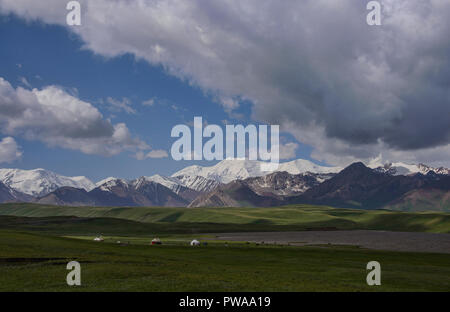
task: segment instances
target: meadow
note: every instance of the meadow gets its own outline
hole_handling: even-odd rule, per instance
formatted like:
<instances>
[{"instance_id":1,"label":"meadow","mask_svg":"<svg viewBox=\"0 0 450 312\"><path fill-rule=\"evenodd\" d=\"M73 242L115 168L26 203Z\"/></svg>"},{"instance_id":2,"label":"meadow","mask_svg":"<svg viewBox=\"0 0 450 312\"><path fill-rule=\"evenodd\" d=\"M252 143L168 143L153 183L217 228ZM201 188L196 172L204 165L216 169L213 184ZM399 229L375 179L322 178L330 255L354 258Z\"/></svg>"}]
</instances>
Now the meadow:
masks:
<instances>
[{"instance_id":1,"label":"meadow","mask_svg":"<svg viewBox=\"0 0 450 312\"><path fill-rule=\"evenodd\" d=\"M275 231L362 229L448 233L450 229L450 215L443 213L407 213L384 211L366 211L313 206L292 206L260 209L250 208L125 208L61 207L25 204L6 204L0 206L0 291L227 291L450 291L450 254L404 252L373 250L350 246L323 245L311 246L262 245L250 242L226 242L215 239L214 233L227 232ZM66 264L73 259L81 263L82 286L71 287L66 284ZM368 286L366 282L366 264L374 259L382 265L382 286ZM188 244L194 238L209 242L207 246L193 247ZM159 246L149 245L153 237L160 237L164 244ZM94 242L93 238L101 233L105 238L105 242Z\"/></svg>"},{"instance_id":2,"label":"meadow","mask_svg":"<svg viewBox=\"0 0 450 312\"><path fill-rule=\"evenodd\" d=\"M65 207L28 204L2 204L0 208L0 215L5 215L21 217L63 217L100 218L106 222L113 222L110 218L130 221L125 227L134 227L141 228L145 233L151 225L153 232L175 233L258 231L286 231L328 228L343 230L379 230L450 233L450 214L438 212L397 212L385 210L367 210L345 209L320 206L298 205L269 208L188 208L106 207ZM70 227L70 224L56 226L56 230L62 226ZM98 219L91 223L101 223ZM109 229L113 232L118 229ZM131 221L139 222L138 225ZM103 226L107 229L111 226Z\"/></svg>"},{"instance_id":3,"label":"meadow","mask_svg":"<svg viewBox=\"0 0 450 312\"><path fill-rule=\"evenodd\" d=\"M0 291L203 291L373 291L450 291L450 255L438 254L389 252L359 249L355 247L335 246L325 247L261 246L236 243L225 246L219 242L207 246L191 247L180 239L167 245L153 246L135 241L128 245L118 244L112 240L98 243L91 240L60 237L31 233L1 230L0 235ZM382 286L367 286L366 281L366 263L373 260L379 261L382 266ZM66 264L73 259L81 263L81 286L66 286Z\"/></svg>"}]
</instances>

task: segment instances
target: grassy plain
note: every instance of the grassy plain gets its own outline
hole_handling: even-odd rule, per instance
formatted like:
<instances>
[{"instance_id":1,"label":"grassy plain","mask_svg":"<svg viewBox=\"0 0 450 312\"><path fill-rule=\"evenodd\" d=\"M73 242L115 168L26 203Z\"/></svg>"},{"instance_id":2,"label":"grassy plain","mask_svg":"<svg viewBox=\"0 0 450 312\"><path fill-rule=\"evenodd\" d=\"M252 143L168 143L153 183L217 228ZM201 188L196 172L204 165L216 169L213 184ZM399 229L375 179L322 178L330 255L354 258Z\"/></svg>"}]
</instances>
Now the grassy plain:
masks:
<instances>
[{"instance_id":1,"label":"grassy plain","mask_svg":"<svg viewBox=\"0 0 450 312\"><path fill-rule=\"evenodd\" d=\"M275 208L194 208L122 208L60 207L26 204L0 204L0 291L227 291L450 291L450 254L442 254L378 251L346 246L291 246L257 245L252 243L215 241L213 233L255 231L291 231L326 228L331 229L362 229L450 233L450 215L443 213L408 213L384 211L368 211L309 206L291 206ZM80 261L82 270L82 287L70 287L66 285L66 264L73 260ZM370 287L366 284L366 264L374 259L382 264L382 286ZM208 246L192 247L187 244L192 238L209 239ZM157 235L164 241L162 246L150 246L149 241ZM100 243L92 241L93 237L102 233L107 240Z\"/></svg>"}]
</instances>

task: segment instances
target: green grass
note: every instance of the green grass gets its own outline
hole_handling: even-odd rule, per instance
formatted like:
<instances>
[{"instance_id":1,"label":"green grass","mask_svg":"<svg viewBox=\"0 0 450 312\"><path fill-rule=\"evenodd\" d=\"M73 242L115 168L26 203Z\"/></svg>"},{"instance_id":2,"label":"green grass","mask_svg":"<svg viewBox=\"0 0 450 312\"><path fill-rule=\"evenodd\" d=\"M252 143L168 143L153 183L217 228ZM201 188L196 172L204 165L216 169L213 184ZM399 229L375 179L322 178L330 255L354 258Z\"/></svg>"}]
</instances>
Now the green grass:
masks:
<instances>
[{"instance_id":1,"label":"green grass","mask_svg":"<svg viewBox=\"0 0 450 312\"><path fill-rule=\"evenodd\" d=\"M136 227L144 232L148 230L159 233L183 233L214 232L303 230L310 228L320 228L327 227L345 230L360 229L450 233L450 213L430 212L398 212L383 210L364 210L340 209L322 206L297 205L272 208L158 208L136 207L132 208L116 207L64 207L29 204L2 204L0 208L0 215L27 217L74 216L86 218L101 218L94 222L100 222L112 223L111 218L141 222L122 225L126 228ZM104 226L104 228L111 228L110 224ZM100 231L102 226L98 223Z\"/></svg>"},{"instance_id":2,"label":"green grass","mask_svg":"<svg viewBox=\"0 0 450 312\"><path fill-rule=\"evenodd\" d=\"M139 238L129 246L123 246L113 243L98 243L86 240L51 236L34 233L0 230L0 291L450 291L450 255L437 254L386 252L344 247L317 247L259 246L240 244L231 244L227 247L221 244L204 247L193 247L178 245L147 246ZM74 259L81 263L82 286L73 288L66 285L66 263ZM367 273L365 267L370 260L380 261L382 270L382 286L368 287L365 281Z\"/></svg>"},{"instance_id":3,"label":"green grass","mask_svg":"<svg viewBox=\"0 0 450 312\"><path fill-rule=\"evenodd\" d=\"M351 246L334 246L330 245L301 247L248 244L244 242L229 242L226 247L224 242L215 240L211 233L251 231L292 231L323 228L437 232L450 233L450 213L411 213L384 211L367 211L302 205L273 208L122 208L63 207L27 204L0 204L0 291L369 291L450 291L450 254L409 253L369 250ZM80 261L82 268L82 286L74 288L66 285L66 264L72 260ZM382 269L382 287L369 287L366 283L366 264L373 260L380 261ZM208 246L196 248L187 245L192 238L203 239L208 238ZM165 242L162 246L150 246L149 241L157 235ZM102 243L93 242L92 237L102 233L107 240ZM116 242L130 243L124 247Z\"/></svg>"}]
</instances>

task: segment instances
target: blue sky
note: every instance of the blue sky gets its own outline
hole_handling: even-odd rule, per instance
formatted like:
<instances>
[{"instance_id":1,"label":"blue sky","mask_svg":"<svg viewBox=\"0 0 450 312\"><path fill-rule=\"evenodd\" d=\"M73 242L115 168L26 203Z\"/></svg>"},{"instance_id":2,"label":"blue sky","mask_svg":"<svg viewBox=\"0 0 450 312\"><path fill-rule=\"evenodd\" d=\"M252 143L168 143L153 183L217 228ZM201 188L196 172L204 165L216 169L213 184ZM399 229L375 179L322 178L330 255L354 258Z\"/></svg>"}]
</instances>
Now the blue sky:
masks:
<instances>
[{"instance_id":1,"label":"blue sky","mask_svg":"<svg viewBox=\"0 0 450 312\"><path fill-rule=\"evenodd\" d=\"M168 152L173 142L169 132L174 125L192 123L194 116L201 116L210 124L222 124L223 119L233 124L263 123L280 126L288 157L309 159L321 164L344 166L356 161L384 163L389 162L423 163L433 166L450 166L450 89L450 46L448 42L450 3L427 0L382 1L382 26L368 26L366 3L356 0L340 0L338 8L332 1L265 1L263 6L259 0L202 1L80 0L82 26L67 26L66 0L0 0L0 166L31 169L41 167L66 175L85 175L95 180L110 176L129 178L157 173L168 174L196 162L175 162L168 157L139 160L132 157L152 151L152 157ZM156 103L150 107L141 104L151 99ZM419 21L421 27L410 27Z\"/></svg>"},{"instance_id":2,"label":"blue sky","mask_svg":"<svg viewBox=\"0 0 450 312\"><path fill-rule=\"evenodd\" d=\"M38 22L26 22L13 16L2 16L0 21L0 36L2 44L0 51L0 76L11 83L12 87L36 88L40 89L49 85L56 85L64 88L75 94L82 100L90 103L100 110L105 118L109 118L114 122L124 122L133 134L149 144L154 149L161 149L169 151L174 140L170 136L170 131L174 125L192 123L194 116L201 116L211 124L223 125L223 119L233 123L247 124L253 121L249 120L251 103L247 102L234 112L244 117L238 120L231 118L214 99L199 88L186 81L167 74L162 66L154 66L129 54L118 57L108 58L97 55L83 48L83 44L77 36L68 32L65 27L48 25ZM65 175L84 175L94 180L98 180L108 176L115 176L129 178L157 173L168 175L188 165L197 164L210 165L214 162L178 162L171 159L170 154L168 158L138 160L132 157L132 153L125 152L112 156L87 155L79 151L70 150L59 147L50 147L43 142L15 137L23 152L22 158L1 167L28 169L43 168ZM106 100L109 96L120 101L126 98L130 100L130 106L137 112L132 114L113 109ZM310 150L309 146L302 146L297 156L307 158ZM155 104L150 107L141 103L152 98ZM284 140L294 140L288 134L284 134Z\"/></svg>"}]
</instances>

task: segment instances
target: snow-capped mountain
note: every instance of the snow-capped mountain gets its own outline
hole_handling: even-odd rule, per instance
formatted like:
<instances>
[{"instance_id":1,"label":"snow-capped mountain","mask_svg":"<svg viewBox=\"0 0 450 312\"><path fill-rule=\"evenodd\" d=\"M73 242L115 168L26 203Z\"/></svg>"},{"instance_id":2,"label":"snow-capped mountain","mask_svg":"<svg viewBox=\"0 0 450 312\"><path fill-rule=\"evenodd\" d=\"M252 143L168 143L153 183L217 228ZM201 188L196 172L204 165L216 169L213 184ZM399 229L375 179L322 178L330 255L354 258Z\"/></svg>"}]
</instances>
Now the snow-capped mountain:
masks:
<instances>
[{"instance_id":1,"label":"snow-capped mountain","mask_svg":"<svg viewBox=\"0 0 450 312\"><path fill-rule=\"evenodd\" d=\"M113 177L109 177L107 178L106 178L102 180L95 183L95 187L99 187L105 184L108 184L109 182L113 183L117 180L122 180L124 179L120 179Z\"/></svg>"},{"instance_id":2,"label":"snow-capped mountain","mask_svg":"<svg viewBox=\"0 0 450 312\"><path fill-rule=\"evenodd\" d=\"M30 201L32 200L32 196L22 193L11 188L4 184L4 183L0 182L0 203L9 202L25 202Z\"/></svg>"},{"instance_id":3,"label":"snow-capped mountain","mask_svg":"<svg viewBox=\"0 0 450 312\"><path fill-rule=\"evenodd\" d=\"M393 163L387 163L383 165L378 165L369 164L369 167L376 170L376 171L381 172L387 173L393 175L407 175L419 173L426 175L430 172L433 172L437 174L450 175L450 169L442 167L436 168L423 164L408 164L400 162Z\"/></svg>"},{"instance_id":4,"label":"snow-capped mountain","mask_svg":"<svg viewBox=\"0 0 450 312\"><path fill-rule=\"evenodd\" d=\"M72 177L67 177L42 169L27 170L15 169L0 169L0 181L9 187L17 191L34 196L43 196L61 187L66 186L82 189L89 191L95 187L94 183L84 176Z\"/></svg>"},{"instance_id":5,"label":"snow-capped mountain","mask_svg":"<svg viewBox=\"0 0 450 312\"><path fill-rule=\"evenodd\" d=\"M29 170L11 169L0 169L0 183L4 184L3 196L7 202L14 197L16 201L28 201L39 200L43 197L61 188L67 188L56 194L52 194L62 201L73 198L80 200L86 197L84 193L78 191L83 190L89 193L93 190L102 196L106 195L100 192L112 193L118 196L134 198L133 201L123 202L117 202L124 204L136 201L148 204L153 202L161 204L176 205L194 200L199 195L212 192L222 185L235 181L241 181L252 178L247 184L256 194L262 195L270 193L280 196L299 194L329 179L340 172L344 168L321 166L307 160L299 159L289 162L281 163L274 172L262 171L264 162L245 160L224 160L211 167L193 166L186 167L169 177L158 174L133 180L128 180L109 177L94 184L87 177L67 177L42 169ZM450 168L435 168L422 164L408 164L400 162L383 164L380 157L369 163L368 167L378 172L386 173L392 176L413 175L417 173L426 174L433 172L437 174L450 175ZM159 193L167 198L167 202L156 200ZM18 194L7 193L6 188L12 190ZM95 204L104 202L95 197Z\"/></svg>"},{"instance_id":6,"label":"snow-capped mountain","mask_svg":"<svg viewBox=\"0 0 450 312\"><path fill-rule=\"evenodd\" d=\"M134 180L128 180L115 178L111 177L103 180L96 183L96 188L89 194L93 194L98 197L108 197L107 193L114 194L124 198L128 198L127 206L134 201L141 202L145 198L143 202L147 202L156 200L161 196L170 198L172 204L192 201L196 197L201 193L185 186L182 182L175 178L158 175L155 175L150 177L141 177ZM97 203L102 201L97 199Z\"/></svg>"},{"instance_id":7,"label":"snow-capped mountain","mask_svg":"<svg viewBox=\"0 0 450 312\"><path fill-rule=\"evenodd\" d=\"M42 197L36 199L35 202L46 204L69 206L140 206L183 207L187 205L192 199L186 199L160 184L141 178L131 181L120 179L108 178L100 185L88 192L81 189L70 187L62 187Z\"/></svg>"},{"instance_id":8,"label":"snow-capped mountain","mask_svg":"<svg viewBox=\"0 0 450 312\"><path fill-rule=\"evenodd\" d=\"M183 176L199 176L222 183L228 183L237 180L243 180L252 177L257 177L264 176L271 173L261 169L265 163L261 161L245 160L224 160L211 167L191 166L183 169L173 174L172 177ZM329 167L317 165L307 160L300 159L280 164L274 172L287 172L291 174L299 174L308 172L319 173L337 173L344 168L338 167Z\"/></svg>"},{"instance_id":9,"label":"snow-capped mountain","mask_svg":"<svg viewBox=\"0 0 450 312\"><path fill-rule=\"evenodd\" d=\"M115 178L114 177L110 177L108 178L103 180L96 183L96 185L95 189L100 189L101 191L108 192L113 192L115 188L119 188L128 189L131 185L131 184L128 180Z\"/></svg>"},{"instance_id":10,"label":"snow-capped mountain","mask_svg":"<svg viewBox=\"0 0 450 312\"><path fill-rule=\"evenodd\" d=\"M323 173L312 173L310 172L298 174L290 174L286 172L276 172L271 174L260 177L249 178L243 181L257 194L260 195L265 195L270 194L286 196L299 195L311 188L318 185L324 181L331 178L336 175L333 173L321 174Z\"/></svg>"},{"instance_id":11,"label":"snow-capped mountain","mask_svg":"<svg viewBox=\"0 0 450 312\"><path fill-rule=\"evenodd\" d=\"M208 179L204 177L200 176L181 175L174 177L179 181L185 186L198 192L209 192L213 190L218 187L220 183L214 180Z\"/></svg>"},{"instance_id":12,"label":"snow-capped mountain","mask_svg":"<svg viewBox=\"0 0 450 312\"><path fill-rule=\"evenodd\" d=\"M172 177L167 177L158 174L148 177L143 177L148 181L149 181L161 184L178 194L182 189L183 187L187 187L181 181L176 178Z\"/></svg>"},{"instance_id":13,"label":"snow-capped mountain","mask_svg":"<svg viewBox=\"0 0 450 312\"><path fill-rule=\"evenodd\" d=\"M201 193L209 192L216 188L216 187L221 184L213 180L209 180L203 177L199 176L189 176L167 177L159 175L154 175L150 177L144 177L140 179L142 179L163 185L182 197L191 201Z\"/></svg>"}]
</instances>

